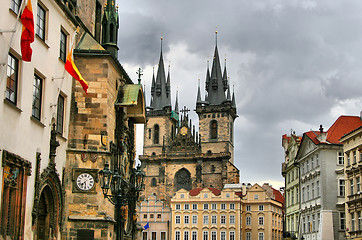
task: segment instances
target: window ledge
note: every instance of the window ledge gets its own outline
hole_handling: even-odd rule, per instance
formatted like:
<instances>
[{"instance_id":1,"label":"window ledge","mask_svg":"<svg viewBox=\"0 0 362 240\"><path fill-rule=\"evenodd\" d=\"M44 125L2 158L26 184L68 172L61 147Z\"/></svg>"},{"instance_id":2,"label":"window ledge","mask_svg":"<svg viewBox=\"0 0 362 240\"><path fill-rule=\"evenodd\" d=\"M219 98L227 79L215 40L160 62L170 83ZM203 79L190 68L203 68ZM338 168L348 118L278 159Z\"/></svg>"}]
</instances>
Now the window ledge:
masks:
<instances>
[{"instance_id":1,"label":"window ledge","mask_svg":"<svg viewBox=\"0 0 362 240\"><path fill-rule=\"evenodd\" d=\"M40 126L44 128L46 127L42 122L33 116L31 116L30 119L34 122Z\"/></svg>"},{"instance_id":2,"label":"window ledge","mask_svg":"<svg viewBox=\"0 0 362 240\"><path fill-rule=\"evenodd\" d=\"M19 112L20 113L23 111L15 105L17 104L15 104L9 100L5 98L4 101L4 103L13 109Z\"/></svg>"},{"instance_id":3,"label":"window ledge","mask_svg":"<svg viewBox=\"0 0 362 240\"><path fill-rule=\"evenodd\" d=\"M10 7L9 10L10 14L12 14L16 19L18 15L18 14L14 12ZM20 13L20 8L19 10L19 15ZM19 20L20 22L20 18L19 16Z\"/></svg>"},{"instance_id":4,"label":"window ledge","mask_svg":"<svg viewBox=\"0 0 362 240\"><path fill-rule=\"evenodd\" d=\"M42 44L49 49L50 48L49 45L44 41L46 40L44 40L37 34L35 34L37 39L39 39Z\"/></svg>"},{"instance_id":5,"label":"window ledge","mask_svg":"<svg viewBox=\"0 0 362 240\"><path fill-rule=\"evenodd\" d=\"M64 141L67 141L67 138L63 136L60 132L57 132L56 136L57 134L57 138L58 137Z\"/></svg>"}]
</instances>

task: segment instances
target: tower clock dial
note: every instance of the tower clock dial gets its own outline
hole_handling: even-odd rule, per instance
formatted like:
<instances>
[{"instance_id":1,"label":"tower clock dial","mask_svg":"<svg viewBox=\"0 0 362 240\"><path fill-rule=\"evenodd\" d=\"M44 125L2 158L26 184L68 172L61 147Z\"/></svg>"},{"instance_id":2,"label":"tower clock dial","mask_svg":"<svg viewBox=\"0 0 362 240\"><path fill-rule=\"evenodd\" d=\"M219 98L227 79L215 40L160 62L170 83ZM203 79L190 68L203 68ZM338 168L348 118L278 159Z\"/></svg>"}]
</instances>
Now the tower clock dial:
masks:
<instances>
[{"instance_id":1,"label":"tower clock dial","mask_svg":"<svg viewBox=\"0 0 362 240\"><path fill-rule=\"evenodd\" d=\"M76 180L77 187L81 190L86 191L88 191L92 189L94 185L94 179L92 175L88 173L83 173L79 174Z\"/></svg>"}]
</instances>

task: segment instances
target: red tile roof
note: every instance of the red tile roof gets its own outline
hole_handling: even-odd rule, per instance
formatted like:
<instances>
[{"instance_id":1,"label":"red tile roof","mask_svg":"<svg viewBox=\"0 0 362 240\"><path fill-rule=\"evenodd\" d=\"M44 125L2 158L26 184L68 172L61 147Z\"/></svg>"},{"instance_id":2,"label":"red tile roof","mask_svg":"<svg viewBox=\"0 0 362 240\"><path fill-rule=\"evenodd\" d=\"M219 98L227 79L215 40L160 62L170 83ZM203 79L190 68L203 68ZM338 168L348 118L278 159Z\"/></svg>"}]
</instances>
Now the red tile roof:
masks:
<instances>
[{"instance_id":1,"label":"red tile roof","mask_svg":"<svg viewBox=\"0 0 362 240\"><path fill-rule=\"evenodd\" d=\"M352 131L362 126L362 121L360 117L356 116L340 116L329 129L327 132L328 132L327 137L327 142L331 143L340 144L341 144L340 139L342 137Z\"/></svg>"},{"instance_id":2,"label":"red tile roof","mask_svg":"<svg viewBox=\"0 0 362 240\"><path fill-rule=\"evenodd\" d=\"M196 188L194 189L193 189L189 191L191 197L192 196L196 196L205 188ZM219 196L221 193L221 191L215 188L210 187L208 188L215 196Z\"/></svg>"},{"instance_id":3,"label":"red tile roof","mask_svg":"<svg viewBox=\"0 0 362 240\"><path fill-rule=\"evenodd\" d=\"M284 198L280 191L273 188L272 188L274 196L275 196L275 200L283 204L284 204Z\"/></svg>"},{"instance_id":4,"label":"red tile roof","mask_svg":"<svg viewBox=\"0 0 362 240\"><path fill-rule=\"evenodd\" d=\"M339 140L341 139L340 138L354 130L362 126L362 121L360 117L356 116L340 116L327 131L327 135L326 142L333 144L342 144ZM315 144L319 144L320 142L317 138L318 135L320 135L320 131L308 131L310 132L305 132L305 136L306 134Z\"/></svg>"}]
</instances>

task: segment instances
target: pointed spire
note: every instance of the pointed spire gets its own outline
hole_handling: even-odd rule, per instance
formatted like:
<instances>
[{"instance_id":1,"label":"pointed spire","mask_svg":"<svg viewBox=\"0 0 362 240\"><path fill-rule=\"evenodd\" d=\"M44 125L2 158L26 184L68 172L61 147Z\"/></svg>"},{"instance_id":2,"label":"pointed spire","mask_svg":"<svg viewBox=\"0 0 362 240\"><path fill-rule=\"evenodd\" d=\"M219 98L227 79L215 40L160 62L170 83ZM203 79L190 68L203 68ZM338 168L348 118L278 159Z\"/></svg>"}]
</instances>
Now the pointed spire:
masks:
<instances>
[{"instance_id":1,"label":"pointed spire","mask_svg":"<svg viewBox=\"0 0 362 240\"><path fill-rule=\"evenodd\" d=\"M217 45L215 47L214 57L211 71L210 82L208 90L208 102L212 105L218 105L223 103L226 99L225 94L224 85L222 77L222 73L221 68L219 56Z\"/></svg>"},{"instance_id":2,"label":"pointed spire","mask_svg":"<svg viewBox=\"0 0 362 240\"><path fill-rule=\"evenodd\" d=\"M151 95L154 96L155 90L155 83L156 85L155 81L154 68L153 66L153 74L151 86Z\"/></svg>"},{"instance_id":3,"label":"pointed spire","mask_svg":"<svg viewBox=\"0 0 362 240\"><path fill-rule=\"evenodd\" d=\"M175 110L173 110L177 113L179 113L178 100L178 91L176 91L176 95L175 106Z\"/></svg>"},{"instance_id":4,"label":"pointed spire","mask_svg":"<svg viewBox=\"0 0 362 240\"><path fill-rule=\"evenodd\" d=\"M201 101L201 97L200 84L200 79L198 79L198 87L197 98L196 105L198 105L202 103Z\"/></svg>"},{"instance_id":5,"label":"pointed spire","mask_svg":"<svg viewBox=\"0 0 362 240\"><path fill-rule=\"evenodd\" d=\"M235 88L233 84L233 88L232 101L232 107L236 108L236 104L234 90Z\"/></svg>"},{"instance_id":6,"label":"pointed spire","mask_svg":"<svg viewBox=\"0 0 362 240\"><path fill-rule=\"evenodd\" d=\"M226 67L226 56L225 59L225 64L224 68L223 77L222 76L224 87L224 91L228 89L228 79Z\"/></svg>"},{"instance_id":7,"label":"pointed spire","mask_svg":"<svg viewBox=\"0 0 362 240\"><path fill-rule=\"evenodd\" d=\"M209 60L207 60L207 69L206 78L205 89L208 93L210 86L210 77L209 64Z\"/></svg>"},{"instance_id":8,"label":"pointed spire","mask_svg":"<svg viewBox=\"0 0 362 240\"><path fill-rule=\"evenodd\" d=\"M229 81L227 81L227 97L226 101L231 102L231 98L230 89Z\"/></svg>"}]
</instances>

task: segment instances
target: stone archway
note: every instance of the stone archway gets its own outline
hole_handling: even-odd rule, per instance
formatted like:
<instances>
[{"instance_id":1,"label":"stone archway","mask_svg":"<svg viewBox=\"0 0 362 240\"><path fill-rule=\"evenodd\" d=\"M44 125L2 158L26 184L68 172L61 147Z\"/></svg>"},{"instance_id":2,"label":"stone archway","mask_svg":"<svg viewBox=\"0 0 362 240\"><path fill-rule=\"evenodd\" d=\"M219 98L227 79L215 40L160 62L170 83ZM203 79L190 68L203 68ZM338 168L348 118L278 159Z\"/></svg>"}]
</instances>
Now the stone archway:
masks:
<instances>
[{"instance_id":1,"label":"stone archway","mask_svg":"<svg viewBox=\"0 0 362 240\"><path fill-rule=\"evenodd\" d=\"M45 187L40 195L39 204L39 208L38 213L36 230L37 238L39 240L44 240L51 239L50 237L52 234L53 228L51 220L53 218L54 214L54 202L51 190L49 186L45 186Z\"/></svg>"},{"instance_id":2,"label":"stone archway","mask_svg":"<svg viewBox=\"0 0 362 240\"><path fill-rule=\"evenodd\" d=\"M183 168L182 167L175 175L174 181L175 187L176 192L182 188L186 190L191 190L192 185L191 176L190 172L187 169Z\"/></svg>"}]
</instances>

